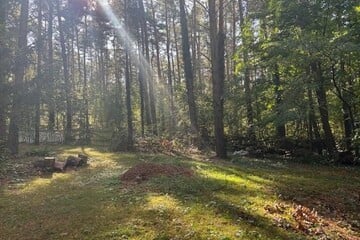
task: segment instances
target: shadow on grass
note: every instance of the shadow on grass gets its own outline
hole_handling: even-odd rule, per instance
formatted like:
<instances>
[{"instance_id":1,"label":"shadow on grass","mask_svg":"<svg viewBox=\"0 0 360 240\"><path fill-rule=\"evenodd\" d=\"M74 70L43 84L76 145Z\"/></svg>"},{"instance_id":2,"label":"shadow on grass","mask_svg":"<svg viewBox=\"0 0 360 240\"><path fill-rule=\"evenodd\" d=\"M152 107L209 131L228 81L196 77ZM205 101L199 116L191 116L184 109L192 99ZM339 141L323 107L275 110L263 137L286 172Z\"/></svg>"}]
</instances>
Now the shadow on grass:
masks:
<instances>
[{"instance_id":1,"label":"shadow on grass","mask_svg":"<svg viewBox=\"0 0 360 240\"><path fill-rule=\"evenodd\" d=\"M282 200L293 203L294 199L311 194L315 198L317 194L322 193L326 196L335 196L339 194L334 189L348 189L353 191L360 185L353 180L359 177L358 172L353 172L349 175L346 169L339 174L330 169L319 168L314 170L304 167L297 169L293 165L269 169L265 166L253 164L243 161L234 164L202 163L183 158L154 155L118 154L92 148L69 148L57 150L63 156L81 151L91 157L90 166L82 170L61 174L55 174L49 179L29 179L25 186L0 192L0 215L5 217L0 218L0 239L169 239L175 238L182 239L306 239L307 237L298 232L286 230L274 225L271 218L264 215L263 207L269 202L278 201L279 194L290 198ZM152 179L148 182L128 188L120 188L119 175L132 165L144 161L187 165L199 172L194 178L172 177L161 177ZM359 205L353 208L346 206L345 211L359 210ZM310 207L308 199L300 204ZM315 172L325 170L320 175Z\"/></svg>"},{"instance_id":2,"label":"shadow on grass","mask_svg":"<svg viewBox=\"0 0 360 240\"><path fill-rule=\"evenodd\" d=\"M258 193L253 189L235 186L227 180L215 179L204 176L200 176L192 178L156 178L149 182L130 189L119 189L119 183L118 176L128 167L139 161L170 162L174 164L191 164L187 161L180 163L180 159L170 159L166 156L125 154L121 155L105 152L101 152L85 148L84 152L93 158L88 168L66 173L56 173L50 178L39 178L29 179L25 185L18 188L3 190L0 200L0 215L5 217L0 218L0 238L9 239L38 239L167 239L175 237L182 239L234 239L237 233L240 239L293 239L291 235L277 228L267 219L243 206L237 205L220 197L216 193L233 196L238 195L245 199ZM58 152L64 155L78 151L78 149L66 148ZM175 203L160 197L167 196ZM153 204L153 199L161 199ZM170 206L160 207L165 204Z\"/></svg>"},{"instance_id":3,"label":"shadow on grass","mask_svg":"<svg viewBox=\"0 0 360 240\"><path fill-rule=\"evenodd\" d=\"M276 170L269 169L267 165L280 162L265 158L266 164L260 166L251 164L252 159L238 159L235 164L234 168L229 171L231 172L234 170L243 172L247 175L255 175L262 178L271 180L272 184L269 188L279 200L292 205L300 205L312 210L313 209L319 213L319 218L328 226L326 233L330 239L360 239L360 205L360 168L358 167L312 165L288 162L280 164L280 168Z\"/></svg>"},{"instance_id":4,"label":"shadow on grass","mask_svg":"<svg viewBox=\"0 0 360 240\"><path fill-rule=\"evenodd\" d=\"M237 237L241 239L302 239L304 237L293 232L288 232L280 228L275 226L271 220L261 215L251 207L252 203L247 200L259 194L256 189L243 188L235 187L226 180L213 179L208 177L197 176L192 178L183 178L179 177L173 178L163 177L152 179L148 184L153 191L163 195L168 195L172 196L177 200L186 208L191 208L195 206L197 214L209 214L213 219L217 218L224 226L229 225L233 227L231 236L227 230L227 234L223 239L231 239ZM215 228L221 233L221 227L217 229L209 218L202 227L205 229L210 228ZM232 201L220 196L237 196L238 198ZM201 239L206 239L209 235L204 234ZM157 231L164 231L161 227Z\"/></svg>"}]
</instances>

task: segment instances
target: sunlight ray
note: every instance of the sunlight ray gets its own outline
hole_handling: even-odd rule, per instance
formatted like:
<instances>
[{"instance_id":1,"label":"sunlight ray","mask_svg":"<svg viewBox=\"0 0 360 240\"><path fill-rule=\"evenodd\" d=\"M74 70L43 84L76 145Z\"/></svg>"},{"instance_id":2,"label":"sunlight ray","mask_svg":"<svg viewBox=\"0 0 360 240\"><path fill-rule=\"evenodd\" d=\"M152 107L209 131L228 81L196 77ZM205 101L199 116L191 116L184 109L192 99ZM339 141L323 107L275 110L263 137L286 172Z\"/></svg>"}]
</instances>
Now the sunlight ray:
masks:
<instances>
[{"instance_id":1,"label":"sunlight ray","mask_svg":"<svg viewBox=\"0 0 360 240\"><path fill-rule=\"evenodd\" d=\"M97 0L96 2L98 3L106 15L106 16L111 23L117 35L121 40L132 59L135 63L138 68L145 79L148 79L154 75L152 68L149 63L143 55L137 48L136 42L127 30L126 30L124 25L115 14L108 2L109 1Z\"/></svg>"}]
</instances>

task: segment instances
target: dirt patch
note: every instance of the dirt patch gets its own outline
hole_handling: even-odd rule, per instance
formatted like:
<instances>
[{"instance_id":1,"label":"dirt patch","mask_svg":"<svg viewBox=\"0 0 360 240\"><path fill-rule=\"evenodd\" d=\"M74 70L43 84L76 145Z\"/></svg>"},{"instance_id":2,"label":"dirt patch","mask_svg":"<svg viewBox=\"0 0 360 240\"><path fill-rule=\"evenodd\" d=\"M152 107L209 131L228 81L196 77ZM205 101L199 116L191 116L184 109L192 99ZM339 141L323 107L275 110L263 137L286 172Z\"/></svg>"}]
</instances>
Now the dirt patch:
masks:
<instances>
[{"instance_id":1,"label":"dirt patch","mask_svg":"<svg viewBox=\"0 0 360 240\"><path fill-rule=\"evenodd\" d=\"M120 176L120 180L126 182L134 182L141 183L141 182L149 180L151 178L159 176L165 176L169 177L174 176L185 176L190 177L194 175L194 172L190 169L184 167L167 164L144 163L141 163L131 168L122 175Z\"/></svg>"}]
</instances>

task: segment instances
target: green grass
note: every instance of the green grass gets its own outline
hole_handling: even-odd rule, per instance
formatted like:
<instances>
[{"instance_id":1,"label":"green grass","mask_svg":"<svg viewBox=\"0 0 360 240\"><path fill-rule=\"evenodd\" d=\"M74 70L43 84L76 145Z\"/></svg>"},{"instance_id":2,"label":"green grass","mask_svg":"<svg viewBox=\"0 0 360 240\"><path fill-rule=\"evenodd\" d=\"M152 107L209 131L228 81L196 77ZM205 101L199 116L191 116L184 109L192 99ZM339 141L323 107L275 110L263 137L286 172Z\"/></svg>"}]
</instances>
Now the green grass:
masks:
<instances>
[{"instance_id":1,"label":"green grass","mask_svg":"<svg viewBox=\"0 0 360 240\"><path fill-rule=\"evenodd\" d=\"M50 176L43 177L24 174L20 176L21 181L11 181L0 186L0 239L174 239L317 239L318 236L303 233L297 229L292 213L296 205L300 204L317 210L322 221L327 223L324 228L327 236L331 239L341 239L341 236L359 239L359 217L356 213L360 212L359 200L360 188L360 170L353 168L315 166L286 163L279 161L239 158L228 161L202 161L190 158L140 154L119 154L93 148L47 146L36 150L32 147L26 146L20 158L4 164L0 168L0 177L6 174L18 179L16 174L8 172L6 168L15 164L28 167L35 158L26 156L25 152L40 152L46 148L46 152L55 152L60 159L65 159L69 154L85 153L91 157L88 167L64 173L55 173ZM143 161L181 165L191 167L197 174L193 177L159 177L135 186L125 187L118 177L130 167ZM285 206L285 212L272 214L263 209L266 205L281 204ZM274 223L275 218L284 219L293 227L286 229Z\"/></svg>"}]
</instances>

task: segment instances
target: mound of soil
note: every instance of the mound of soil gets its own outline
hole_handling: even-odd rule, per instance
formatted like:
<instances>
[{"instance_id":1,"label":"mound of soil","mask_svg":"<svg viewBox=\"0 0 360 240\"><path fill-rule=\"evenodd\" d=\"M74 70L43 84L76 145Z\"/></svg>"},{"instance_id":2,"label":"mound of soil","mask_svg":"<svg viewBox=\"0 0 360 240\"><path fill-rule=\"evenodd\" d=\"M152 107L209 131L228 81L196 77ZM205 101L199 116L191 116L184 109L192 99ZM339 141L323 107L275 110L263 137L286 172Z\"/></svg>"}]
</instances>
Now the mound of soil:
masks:
<instances>
[{"instance_id":1,"label":"mound of soil","mask_svg":"<svg viewBox=\"0 0 360 240\"><path fill-rule=\"evenodd\" d=\"M165 176L169 177L174 176L186 176L190 177L194 174L192 170L184 167L167 164L144 163L141 163L131 168L122 175L121 174L120 179L121 181L130 182L135 182L139 183L148 180L153 177L161 176Z\"/></svg>"}]
</instances>

